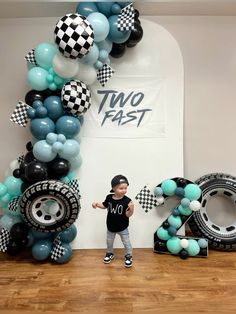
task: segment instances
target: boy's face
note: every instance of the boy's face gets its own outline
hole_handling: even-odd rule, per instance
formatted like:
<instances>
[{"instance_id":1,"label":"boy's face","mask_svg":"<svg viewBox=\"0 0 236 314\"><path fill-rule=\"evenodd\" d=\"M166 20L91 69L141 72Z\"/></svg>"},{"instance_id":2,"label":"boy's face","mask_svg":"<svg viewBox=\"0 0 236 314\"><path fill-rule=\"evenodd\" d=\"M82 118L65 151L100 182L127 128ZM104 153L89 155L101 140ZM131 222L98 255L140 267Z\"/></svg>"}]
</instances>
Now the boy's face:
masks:
<instances>
[{"instance_id":1,"label":"boy's face","mask_svg":"<svg viewBox=\"0 0 236 314\"><path fill-rule=\"evenodd\" d=\"M113 187L113 190L115 194L116 195L120 197L124 196L127 192L127 187L129 186L125 183L121 183L121 184L116 185L118 186Z\"/></svg>"}]
</instances>

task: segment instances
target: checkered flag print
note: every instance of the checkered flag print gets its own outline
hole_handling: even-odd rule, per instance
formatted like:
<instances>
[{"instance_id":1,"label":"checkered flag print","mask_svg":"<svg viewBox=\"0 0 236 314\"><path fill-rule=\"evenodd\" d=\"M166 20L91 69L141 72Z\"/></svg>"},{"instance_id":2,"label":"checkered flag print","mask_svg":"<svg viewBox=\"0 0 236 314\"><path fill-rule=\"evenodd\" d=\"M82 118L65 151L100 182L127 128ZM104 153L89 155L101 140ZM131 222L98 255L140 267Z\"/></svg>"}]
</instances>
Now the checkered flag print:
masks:
<instances>
[{"instance_id":1,"label":"checkered flag print","mask_svg":"<svg viewBox=\"0 0 236 314\"><path fill-rule=\"evenodd\" d=\"M147 186L144 186L144 188L142 188L140 192L136 195L135 199L137 199L140 204L145 211L146 212L147 212L153 208L153 207L157 207L159 204L155 195L152 194L150 190L149 190Z\"/></svg>"},{"instance_id":2,"label":"checkered flag print","mask_svg":"<svg viewBox=\"0 0 236 314\"><path fill-rule=\"evenodd\" d=\"M7 247L9 243L10 239L10 234L8 230L4 228L3 227L0 231L0 251L5 252L7 251Z\"/></svg>"},{"instance_id":3,"label":"checkered flag print","mask_svg":"<svg viewBox=\"0 0 236 314\"><path fill-rule=\"evenodd\" d=\"M122 9L121 12L118 17L117 26L118 30L122 32L123 31L128 31L134 29L134 23L135 13L134 8L132 3Z\"/></svg>"},{"instance_id":4,"label":"checkered flag print","mask_svg":"<svg viewBox=\"0 0 236 314\"><path fill-rule=\"evenodd\" d=\"M65 254L65 250L63 246L61 245L61 241L59 236L54 240L53 244L53 248L51 254L51 259L55 260L55 261L61 257Z\"/></svg>"},{"instance_id":5,"label":"checkered flag print","mask_svg":"<svg viewBox=\"0 0 236 314\"><path fill-rule=\"evenodd\" d=\"M81 58L88 53L94 41L94 34L93 29L91 25L88 20L84 16L74 13L72 14L68 14L64 16L60 19L56 25L54 32L55 36L55 41L58 46L59 50L65 57L73 59Z\"/></svg>"},{"instance_id":6,"label":"checkered flag print","mask_svg":"<svg viewBox=\"0 0 236 314\"><path fill-rule=\"evenodd\" d=\"M86 84L80 81L72 80L64 85L62 90L61 97L64 107L68 112L76 116L77 117L86 112L89 108L91 104L91 93L89 89Z\"/></svg>"},{"instance_id":7,"label":"checkered flag print","mask_svg":"<svg viewBox=\"0 0 236 314\"><path fill-rule=\"evenodd\" d=\"M26 61L32 64L37 65L37 63L35 57L35 49L32 49L24 58Z\"/></svg>"},{"instance_id":8,"label":"checkered flag print","mask_svg":"<svg viewBox=\"0 0 236 314\"><path fill-rule=\"evenodd\" d=\"M72 180L67 184L75 191L75 193L79 194L78 195L80 199L81 197L79 187L79 181L76 179Z\"/></svg>"},{"instance_id":9,"label":"checkered flag print","mask_svg":"<svg viewBox=\"0 0 236 314\"><path fill-rule=\"evenodd\" d=\"M20 155L17 159L18 164L20 165L24 160L24 155Z\"/></svg>"},{"instance_id":10,"label":"checkered flag print","mask_svg":"<svg viewBox=\"0 0 236 314\"><path fill-rule=\"evenodd\" d=\"M20 196L18 196L14 198L8 203L8 207L9 211L15 212L17 211L19 202Z\"/></svg>"},{"instance_id":11,"label":"checkered flag print","mask_svg":"<svg viewBox=\"0 0 236 314\"><path fill-rule=\"evenodd\" d=\"M19 101L11 116L10 120L21 126L25 127L26 126L28 121L27 112L28 108L32 108L30 106L25 103L21 101Z\"/></svg>"},{"instance_id":12,"label":"checkered flag print","mask_svg":"<svg viewBox=\"0 0 236 314\"><path fill-rule=\"evenodd\" d=\"M103 87L104 87L108 80L113 76L114 72L114 71L108 64L104 64L102 68L98 70L97 77L98 80Z\"/></svg>"}]
</instances>

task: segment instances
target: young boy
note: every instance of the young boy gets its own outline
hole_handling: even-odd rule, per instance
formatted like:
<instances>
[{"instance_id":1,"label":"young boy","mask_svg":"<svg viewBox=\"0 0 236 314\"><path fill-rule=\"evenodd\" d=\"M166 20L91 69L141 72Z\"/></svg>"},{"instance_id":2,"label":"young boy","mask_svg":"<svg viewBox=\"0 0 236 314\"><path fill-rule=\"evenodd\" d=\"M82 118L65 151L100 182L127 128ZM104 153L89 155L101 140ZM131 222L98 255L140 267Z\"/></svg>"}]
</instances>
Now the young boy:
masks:
<instances>
[{"instance_id":1,"label":"young boy","mask_svg":"<svg viewBox=\"0 0 236 314\"><path fill-rule=\"evenodd\" d=\"M131 217L134 211L134 205L130 198L126 197L127 189L129 183L126 177L122 175L117 175L112 179L111 184L112 190L109 192L114 193L107 195L105 201L101 203L99 202L93 202L91 207L96 208L107 209L107 250L106 254L104 258L104 263L110 263L114 257L113 250L113 244L117 233L119 234L123 243L125 250L125 261L124 263L125 267L132 267L132 248L129 237L129 233L128 229L129 223L129 217Z\"/></svg>"}]
</instances>

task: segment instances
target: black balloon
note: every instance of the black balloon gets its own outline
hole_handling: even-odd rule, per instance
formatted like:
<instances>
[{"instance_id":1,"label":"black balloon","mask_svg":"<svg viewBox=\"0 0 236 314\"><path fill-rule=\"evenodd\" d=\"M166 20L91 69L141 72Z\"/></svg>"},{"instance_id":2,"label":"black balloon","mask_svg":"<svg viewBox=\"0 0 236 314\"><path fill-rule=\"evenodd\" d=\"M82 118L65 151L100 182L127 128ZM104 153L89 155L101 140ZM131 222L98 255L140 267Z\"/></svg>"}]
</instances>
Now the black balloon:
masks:
<instances>
[{"instance_id":1,"label":"black balloon","mask_svg":"<svg viewBox=\"0 0 236 314\"><path fill-rule=\"evenodd\" d=\"M134 24L134 29L131 30L131 33L129 38L126 43L127 47L131 47L135 45L139 42L140 42L143 36L143 31L142 26L138 23L140 22L135 21Z\"/></svg>"},{"instance_id":2,"label":"black balloon","mask_svg":"<svg viewBox=\"0 0 236 314\"><path fill-rule=\"evenodd\" d=\"M10 230L10 236L13 241L17 243L24 244L27 242L28 232L28 227L23 223L17 223L13 225Z\"/></svg>"},{"instance_id":3,"label":"black balloon","mask_svg":"<svg viewBox=\"0 0 236 314\"><path fill-rule=\"evenodd\" d=\"M35 100L39 100L43 102L45 97L43 92L41 91L32 90L28 92L25 96L25 101L28 105L32 106L32 105Z\"/></svg>"},{"instance_id":4,"label":"black balloon","mask_svg":"<svg viewBox=\"0 0 236 314\"><path fill-rule=\"evenodd\" d=\"M183 249L183 250L180 251L179 255L181 259L187 259L189 255L187 251Z\"/></svg>"},{"instance_id":5,"label":"black balloon","mask_svg":"<svg viewBox=\"0 0 236 314\"><path fill-rule=\"evenodd\" d=\"M32 184L33 183L26 182L24 181L21 185L21 193L24 193L26 189L28 189Z\"/></svg>"},{"instance_id":6,"label":"black balloon","mask_svg":"<svg viewBox=\"0 0 236 314\"><path fill-rule=\"evenodd\" d=\"M137 9L133 10L135 11L135 20L138 19L140 14L138 10Z\"/></svg>"},{"instance_id":7,"label":"black balloon","mask_svg":"<svg viewBox=\"0 0 236 314\"><path fill-rule=\"evenodd\" d=\"M164 221L162 224L162 227L165 229L169 228L170 225L169 225L168 221Z\"/></svg>"},{"instance_id":8,"label":"black balloon","mask_svg":"<svg viewBox=\"0 0 236 314\"><path fill-rule=\"evenodd\" d=\"M20 178L21 176L21 170L18 168L13 171L13 176L16 178Z\"/></svg>"},{"instance_id":9,"label":"black balloon","mask_svg":"<svg viewBox=\"0 0 236 314\"><path fill-rule=\"evenodd\" d=\"M52 162L48 163L48 165L49 177L52 179L58 179L62 177L67 175L70 169L70 165L69 161L66 160L62 158L56 158L58 159L54 159Z\"/></svg>"},{"instance_id":10,"label":"black balloon","mask_svg":"<svg viewBox=\"0 0 236 314\"><path fill-rule=\"evenodd\" d=\"M33 147L32 143L30 142L29 141L26 145L26 149L29 151L32 151Z\"/></svg>"},{"instance_id":11,"label":"black balloon","mask_svg":"<svg viewBox=\"0 0 236 314\"><path fill-rule=\"evenodd\" d=\"M28 181L32 183L48 179L48 175L47 166L45 163L40 162L36 160L32 161L25 167L25 176Z\"/></svg>"},{"instance_id":12,"label":"black balloon","mask_svg":"<svg viewBox=\"0 0 236 314\"><path fill-rule=\"evenodd\" d=\"M115 58L119 58L123 56L125 54L126 48L125 44L124 43L120 44L113 43L112 49L110 53L111 56Z\"/></svg>"},{"instance_id":13,"label":"black balloon","mask_svg":"<svg viewBox=\"0 0 236 314\"><path fill-rule=\"evenodd\" d=\"M22 246L21 244L16 242L12 240L10 240L7 247L7 251L6 251L9 255L13 255L13 256L18 254L22 250Z\"/></svg>"},{"instance_id":14,"label":"black balloon","mask_svg":"<svg viewBox=\"0 0 236 314\"><path fill-rule=\"evenodd\" d=\"M177 186L180 187L184 188L187 184L187 181L183 178L178 178L176 182Z\"/></svg>"},{"instance_id":15,"label":"black balloon","mask_svg":"<svg viewBox=\"0 0 236 314\"><path fill-rule=\"evenodd\" d=\"M36 160L35 156L34 156L32 151L29 151L29 153L28 151L24 157L24 162L26 165L31 162L35 160Z\"/></svg>"}]
</instances>

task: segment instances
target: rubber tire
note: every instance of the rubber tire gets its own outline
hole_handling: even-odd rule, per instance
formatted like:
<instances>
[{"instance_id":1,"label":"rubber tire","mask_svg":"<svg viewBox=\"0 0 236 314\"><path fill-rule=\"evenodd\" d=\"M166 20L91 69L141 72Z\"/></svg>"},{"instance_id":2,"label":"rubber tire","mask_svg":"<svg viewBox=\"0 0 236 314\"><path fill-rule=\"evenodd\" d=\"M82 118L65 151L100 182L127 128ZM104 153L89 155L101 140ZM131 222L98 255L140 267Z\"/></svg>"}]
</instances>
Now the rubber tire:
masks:
<instances>
[{"instance_id":1,"label":"rubber tire","mask_svg":"<svg viewBox=\"0 0 236 314\"><path fill-rule=\"evenodd\" d=\"M236 201L236 178L230 175L222 173L213 173L200 177L196 182L202 190L203 197L202 200L202 207L200 211L196 212L192 215L188 221L188 224L193 234L198 237L203 237L207 239L210 247L213 249L223 251L236 251L236 226L230 226L226 227L224 232L221 232L221 227L211 222L209 218L206 213L204 213L207 203L207 199L213 195L215 195L219 192L226 197L232 197L234 200L234 204Z\"/></svg>"},{"instance_id":2,"label":"rubber tire","mask_svg":"<svg viewBox=\"0 0 236 314\"><path fill-rule=\"evenodd\" d=\"M80 209L80 201L78 196L73 189L66 184L59 181L53 180L44 180L36 183L30 186L23 194L21 198L19 203L22 217L28 226L37 231L44 232L59 232L67 228L74 223L78 216ZM52 224L46 226L38 221L33 217L32 210L36 199L44 196L50 196L62 204L64 213L62 219L57 220Z\"/></svg>"}]
</instances>

